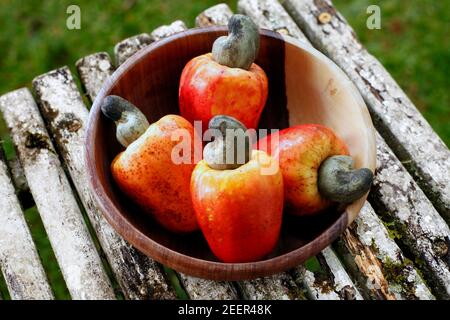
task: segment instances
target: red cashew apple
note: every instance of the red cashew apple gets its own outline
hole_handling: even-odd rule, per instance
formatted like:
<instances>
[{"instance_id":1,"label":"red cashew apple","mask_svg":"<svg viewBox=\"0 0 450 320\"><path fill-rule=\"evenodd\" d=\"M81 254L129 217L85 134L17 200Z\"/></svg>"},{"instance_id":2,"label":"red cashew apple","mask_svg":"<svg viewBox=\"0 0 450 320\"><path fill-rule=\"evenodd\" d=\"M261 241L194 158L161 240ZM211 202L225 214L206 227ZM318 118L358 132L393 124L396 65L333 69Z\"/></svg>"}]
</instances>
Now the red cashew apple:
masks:
<instances>
[{"instance_id":1,"label":"red cashew apple","mask_svg":"<svg viewBox=\"0 0 450 320\"><path fill-rule=\"evenodd\" d=\"M213 253L222 261L231 263L256 261L270 253L276 245L279 236L282 219L283 201L283 181L278 165L271 174L262 174L262 167L272 161L271 157L264 152L256 150L250 151L248 139L245 144L245 150L241 150L242 162L237 155L231 161L226 161L226 150L234 149L235 156L239 151L233 139L228 139L229 130L241 130L238 134L243 134L245 127L235 119L225 116L217 116L210 120L209 127L217 129L221 132L214 141L206 145L204 152L204 159L198 163L192 174L191 189L193 204L200 227Z\"/></svg>"},{"instance_id":2,"label":"red cashew apple","mask_svg":"<svg viewBox=\"0 0 450 320\"><path fill-rule=\"evenodd\" d=\"M258 141L258 148L266 151L279 161L279 165L282 172L284 184L286 208L288 212L298 216L312 215L322 212L334 203L350 203L358 199L368 191L374 178L371 169L363 168L357 170L353 169L353 161L344 142L330 129L322 125L314 124L306 124L292 127L280 131L276 140L273 136L268 136Z\"/></svg>"},{"instance_id":3,"label":"red cashew apple","mask_svg":"<svg viewBox=\"0 0 450 320\"><path fill-rule=\"evenodd\" d=\"M195 130L190 122L178 115L168 115L163 117L158 121L150 125L144 115L131 103L117 96L107 96L102 106L102 110L105 115L116 123L117 127L116 135L118 140L127 149L115 157L111 165L112 176L121 190L143 208L145 212L152 215L162 226L174 232L188 232L197 230L198 226L193 208L189 190L191 174L195 166L194 162L177 164L173 162L171 156L173 148L178 142L172 140L172 133L180 129L186 130L191 136L192 145L197 137Z\"/></svg>"},{"instance_id":4,"label":"red cashew apple","mask_svg":"<svg viewBox=\"0 0 450 320\"><path fill-rule=\"evenodd\" d=\"M263 69L254 63L259 49L259 32L258 28L249 17L241 15L233 15L229 22L229 35L218 38L213 45L212 53L205 54L192 59L185 67L181 76L179 90L179 105L181 115L191 122L197 120L202 121L203 130L205 130L209 121L213 116L221 114L229 115L241 121L248 128L256 128L267 99L268 91L268 79Z\"/></svg>"}]
</instances>

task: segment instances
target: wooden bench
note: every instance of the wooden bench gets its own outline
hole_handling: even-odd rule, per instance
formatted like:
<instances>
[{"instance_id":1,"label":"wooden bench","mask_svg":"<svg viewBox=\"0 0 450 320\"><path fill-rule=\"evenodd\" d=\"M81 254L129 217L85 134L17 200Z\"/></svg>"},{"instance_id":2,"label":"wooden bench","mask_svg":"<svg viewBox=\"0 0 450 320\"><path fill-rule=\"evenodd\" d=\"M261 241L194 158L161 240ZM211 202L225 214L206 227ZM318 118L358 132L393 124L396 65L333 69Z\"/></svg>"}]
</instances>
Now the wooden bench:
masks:
<instances>
[{"instance_id":1,"label":"wooden bench","mask_svg":"<svg viewBox=\"0 0 450 320\"><path fill-rule=\"evenodd\" d=\"M366 102L377 130L377 166L376 179L368 200L357 219L334 244L306 263L287 272L250 281L230 282L215 282L176 273L181 289L192 299L450 299L450 229L450 152L409 99L379 62L365 50L346 21L328 0L239 0L238 11L248 15L263 28L274 30L300 39L315 47L337 63L355 84ZM29 203L18 197L17 193L30 193L38 210L71 297L75 299L116 299L119 293L113 289L112 282L118 282L122 296L128 299L177 299L173 281L169 280L168 269L137 251L116 233L103 217L88 185L84 161L84 138L89 109L84 101L93 101L102 84L114 69L139 49L162 38L186 29L184 22L176 21L169 25L123 40L114 47L114 63L106 52L95 53L77 61L76 66L84 91L80 94L71 71L65 66L37 77L32 82L33 92L24 88L0 96L0 110L8 127L19 161L8 161L0 155L0 265L11 299L50 299L54 297L25 220L24 211ZM201 12L195 22L197 26L225 25L232 13L227 5L221 4ZM93 239L98 239L112 274L108 276ZM85 215L94 231L91 235L85 220ZM324 13L329 14L329 19L322 19Z\"/></svg>"}]
</instances>

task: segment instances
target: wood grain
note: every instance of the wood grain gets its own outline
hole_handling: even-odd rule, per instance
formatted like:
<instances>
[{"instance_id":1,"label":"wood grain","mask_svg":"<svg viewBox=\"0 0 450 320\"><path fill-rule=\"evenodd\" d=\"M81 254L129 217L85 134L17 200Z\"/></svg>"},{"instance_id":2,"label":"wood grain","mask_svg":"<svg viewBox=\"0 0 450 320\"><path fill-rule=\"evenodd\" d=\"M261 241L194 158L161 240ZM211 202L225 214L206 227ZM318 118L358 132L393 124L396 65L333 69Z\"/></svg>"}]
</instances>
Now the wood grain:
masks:
<instances>
[{"instance_id":1,"label":"wood grain","mask_svg":"<svg viewBox=\"0 0 450 320\"><path fill-rule=\"evenodd\" d=\"M187 28L184 22L180 20L177 20L172 23L168 25L163 25L153 30L151 34L144 33L126 39L122 41L115 45L114 49L115 55L116 66L119 66L134 54L141 49L147 46L156 41L177 33L180 32L185 31Z\"/></svg>"},{"instance_id":2,"label":"wood grain","mask_svg":"<svg viewBox=\"0 0 450 320\"><path fill-rule=\"evenodd\" d=\"M220 26L224 26L228 25L229 18L231 17L233 13L227 4L222 3L209 8L202 12L197 16L195 20L195 24L197 27Z\"/></svg>"},{"instance_id":3,"label":"wood grain","mask_svg":"<svg viewBox=\"0 0 450 320\"><path fill-rule=\"evenodd\" d=\"M9 93L0 97L0 108L10 132L32 194L69 291L73 299L114 299L115 295L86 226L74 195L46 129L36 104L29 90L24 88Z\"/></svg>"},{"instance_id":4,"label":"wood grain","mask_svg":"<svg viewBox=\"0 0 450 320\"><path fill-rule=\"evenodd\" d=\"M374 259L366 259L360 261L359 268L360 275L367 280L369 278L373 281L378 281L373 285L364 283L362 287L365 297L370 298L378 298L382 299L395 297L398 299L414 296L416 290L418 298L427 299L430 294L427 290L425 284L420 278L415 276L418 272L411 266L401 262L402 254L398 246L392 246L391 243L395 243L392 239L389 243L382 235L388 233L380 219L371 219L371 217L364 214L358 217L358 221L359 225L364 226L367 233L377 235L372 238L373 243L368 246L363 246L367 254L366 258L371 257ZM395 266L397 272L403 272L405 275L410 273L409 281L404 281L405 286L401 287L393 285L386 285L386 278L391 279L388 268L380 269L379 265L386 261L386 257L396 257L398 254L400 258L393 260L391 266ZM353 234L349 228L340 238L340 242L350 245L354 245L364 243L364 234ZM253 12L252 16L256 17L257 21L266 19L263 12L257 13ZM255 4L250 4L245 0L241 0L241 6L245 8L255 7ZM383 202L391 202L390 198L379 194L379 200ZM349 259L345 261L350 270L355 268ZM352 258L359 259L362 257L357 255ZM284 17L288 14L279 14L280 17ZM379 291L380 288L387 288L385 291ZM367 202L364 207L370 206ZM401 165L397 159L397 165Z\"/></svg>"},{"instance_id":5,"label":"wood grain","mask_svg":"<svg viewBox=\"0 0 450 320\"><path fill-rule=\"evenodd\" d=\"M49 300L54 298L54 297L43 268L19 202L16 196L14 187L8 173L8 169L6 165L6 160L3 154L2 145L0 142L0 253L0 267L12 299L21 300L28 300L32 299L43 300Z\"/></svg>"},{"instance_id":6,"label":"wood grain","mask_svg":"<svg viewBox=\"0 0 450 320\"><path fill-rule=\"evenodd\" d=\"M115 62L116 66L120 65L124 62L140 49L152 43L153 41L152 37L146 33L141 33L143 34L136 35L123 40L114 46Z\"/></svg>"},{"instance_id":7,"label":"wood grain","mask_svg":"<svg viewBox=\"0 0 450 320\"><path fill-rule=\"evenodd\" d=\"M180 20L176 20L169 25L163 25L157 28L151 32L151 36L153 41L157 41L177 33L187 30L187 28L184 22Z\"/></svg>"},{"instance_id":8,"label":"wood grain","mask_svg":"<svg viewBox=\"0 0 450 320\"><path fill-rule=\"evenodd\" d=\"M114 70L114 66L108 53L104 52L98 52L100 53L95 53L80 59L76 62L76 66L82 83L87 94L91 101L94 101L97 93L99 92L103 84L107 78L111 75Z\"/></svg>"},{"instance_id":9,"label":"wood grain","mask_svg":"<svg viewBox=\"0 0 450 320\"><path fill-rule=\"evenodd\" d=\"M237 283L245 299L256 300L305 300L306 298L303 288L297 284L289 273L285 272L248 281L241 281Z\"/></svg>"},{"instance_id":10,"label":"wood grain","mask_svg":"<svg viewBox=\"0 0 450 320\"><path fill-rule=\"evenodd\" d=\"M363 289L361 291L367 299L394 300L408 300L412 299L431 300L435 298L415 268L413 262L407 259L394 240L390 238L387 230L368 202L367 201L359 215L339 239L336 245L338 252L345 262L351 275Z\"/></svg>"},{"instance_id":11,"label":"wood grain","mask_svg":"<svg viewBox=\"0 0 450 320\"><path fill-rule=\"evenodd\" d=\"M229 282L223 281L213 281L205 279L195 277L187 275L183 273L179 273L179 277L182 284L190 299L197 300L234 300L240 298L233 284Z\"/></svg>"},{"instance_id":12,"label":"wood grain","mask_svg":"<svg viewBox=\"0 0 450 320\"><path fill-rule=\"evenodd\" d=\"M343 267L341 263L331 248L327 247L320 253L316 257L319 264L318 268L313 270L309 270L302 266L297 267L291 271L297 283L302 284L306 289L306 294L309 299L316 300L362 300L363 298L351 279Z\"/></svg>"},{"instance_id":13,"label":"wood grain","mask_svg":"<svg viewBox=\"0 0 450 320\"><path fill-rule=\"evenodd\" d=\"M174 291L168 283L159 265L136 250L115 232L102 215L92 193L88 186L88 178L84 163L85 155L84 143L88 116L88 111L82 100L70 71L66 66L40 76L33 81L33 85L39 104L40 109L50 129L55 142L73 181L93 227L114 273L126 297L130 299L172 299L176 297ZM91 65L100 65L107 57L103 54L88 57L83 61ZM85 78L95 84L90 94L94 95L100 81L87 73ZM107 74L111 68L99 68L93 73L103 79L101 71Z\"/></svg>"},{"instance_id":14,"label":"wood grain","mask_svg":"<svg viewBox=\"0 0 450 320\"><path fill-rule=\"evenodd\" d=\"M396 233L398 242L402 243L415 257L416 266L422 270L424 277L428 280L435 295L440 298L450 298L450 262L449 258L450 230L446 223L412 177L389 148L380 135L377 135L377 172L370 196L370 201L375 209Z\"/></svg>"},{"instance_id":15,"label":"wood grain","mask_svg":"<svg viewBox=\"0 0 450 320\"><path fill-rule=\"evenodd\" d=\"M257 24L262 28L278 32L284 35L288 35L308 43L307 39L303 33L277 0L238 0L238 11L243 14L250 16L254 21Z\"/></svg>"}]
</instances>

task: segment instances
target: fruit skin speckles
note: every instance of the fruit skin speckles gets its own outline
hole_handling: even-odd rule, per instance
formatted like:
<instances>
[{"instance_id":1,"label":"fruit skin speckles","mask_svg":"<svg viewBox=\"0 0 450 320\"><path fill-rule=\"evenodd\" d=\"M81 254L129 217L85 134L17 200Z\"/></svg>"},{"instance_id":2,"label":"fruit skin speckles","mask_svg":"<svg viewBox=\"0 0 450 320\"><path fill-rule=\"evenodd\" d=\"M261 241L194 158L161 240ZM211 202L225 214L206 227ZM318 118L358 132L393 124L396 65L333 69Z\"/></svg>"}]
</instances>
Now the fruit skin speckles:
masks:
<instances>
[{"instance_id":1,"label":"fruit skin speckles","mask_svg":"<svg viewBox=\"0 0 450 320\"><path fill-rule=\"evenodd\" d=\"M279 161L279 165L283 176L285 191L286 211L292 214L300 216L313 215L323 211L333 204L332 202L324 198L319 192L317 180L319 167L324 160L331 156L338 155L349 155L348 149L344 142L334 134L332 130L324 126L316 124L307 124L292 127L279 131L279 139L277 144L271 147L271 136L264 137L266 141L260 140L257 145L267 146L267 152Z\"/></svg>"},{"instance_id":2,"label":"fruit skin speckles","mask_svg":"<svg viewBox=\"0 0 450 320\"><path fill-rule=\"evenodd\" d=\"M191 188L192 198L198 222L209 245L214 254L222 261L232 263L257 261L271 252L277 243L281 226L283 206L283 180L279 167L273 175L261 175L261 163L270 163L269 157L265 152L253 150L251 160L236 169L228 170L216 170L209 167L205 160L200 161L192 173Z\"/></svg>"},{"instance_id":3,"label":"fruit skin speckles","mask_svg":"<svg viewBox=\"0 0 450 320\"><path fill-rule=\"evenodd\" d=\"M189 191L191 174L195 166L193 157L190 164L175 164L171 157L173 147L179 143L171 139L172 133L179 129L187 130L190 134L192 143L191 150L194 150L194 139L198 138L192 125L185 119L177 115L167 115L151 125L146 132L131 144L112 161L111 168L114 179L121 190L143 208L146 213L150 214L162 225L170 231L181 233L197 230L198 226L193 208Z\"/></svg>"},{"instance_id":4,"label":"fruit skin speckles","mask_svg":"<svg viewBox=\"0 0 450 320\"><path fill-rule=\"evenodd\" d=\"M214 61L210 53L192 59L185 67L182 73L179 90L179 102L181 115L190 121L201 120L203 125L203 130L205 130L208 123L211 118L216 115L223 114L231 116L239 120L248 128L256 129L268 95L268 80L264 71L257 64L253 63L249 70L228 67L220 64Z\"/></svg>"}]
</instances>

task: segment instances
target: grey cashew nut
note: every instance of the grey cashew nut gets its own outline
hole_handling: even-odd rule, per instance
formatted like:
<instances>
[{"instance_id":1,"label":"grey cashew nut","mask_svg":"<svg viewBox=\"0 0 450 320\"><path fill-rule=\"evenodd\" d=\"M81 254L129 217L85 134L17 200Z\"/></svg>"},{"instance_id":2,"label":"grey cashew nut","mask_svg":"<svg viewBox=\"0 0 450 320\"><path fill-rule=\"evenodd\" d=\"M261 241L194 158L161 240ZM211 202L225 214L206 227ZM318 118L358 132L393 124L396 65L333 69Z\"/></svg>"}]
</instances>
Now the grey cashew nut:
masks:
<instances>
[{"instance_id":1,"label":"grey cashew nut","mask_svg":"<svg viewBox=\"0 0 450 320\"><path fill-rule=\"evenodd\" d=\"M213 43L212 53L213 59L220 64L233 68L239 68L248 70L256 58L259 50L260 41L259 28L248 16L237 14L231 17L228 24L229 35L220 37Z\"/></svg>"},{"instance_id":2,"label":"grey cashew nut","mask_svg":"<svg viewBox=\"0 0 450 320\"><path fill-rule=\"evenodd\" d=\"M373 173L369 168L354 169L354 163L351 156L339 156L332 156L323 161L319 169L318 176L318 186L320 194L326 198L339 203L350 203L362 197L370 188L373 181Z\"/></svg>"},{"instance_id":3,"label":"grey cashew nut","mask_svg":"<svg viewBox=\"0 0 450 320\"><path fill-rule=\"evenodd\" d=\"M246 163L250 160L251 148L249 135L247 133L247 128L239 121L232 117L223 115L219 115L212 118L209 123L209 129L215 131L214 135L215 140L207 144L204 149L204 159L210 167L216 170L226 170L235 169Z\"/></svg>"},{"instance_id":4,"label":"grey cashew nut","mask_svg":"<svg viewBox=\"0 0 450 320\"><path fill-rule=\"evenodd\" d=\"M116 123L116 136L118 141L125 147L126 147L141 136L146 131L149 126L149 123L145 116L138 108L128 101L116 95L110 95L105 97L102 106L101 104L101 109L104 115Z\"/></svg>"}]
</instances>

